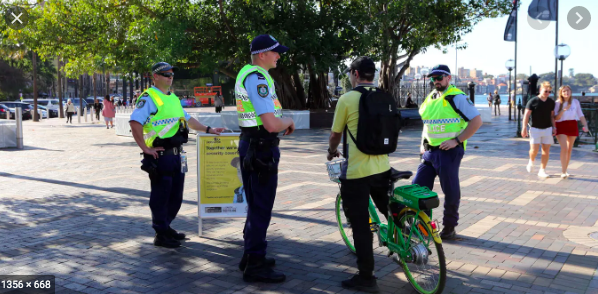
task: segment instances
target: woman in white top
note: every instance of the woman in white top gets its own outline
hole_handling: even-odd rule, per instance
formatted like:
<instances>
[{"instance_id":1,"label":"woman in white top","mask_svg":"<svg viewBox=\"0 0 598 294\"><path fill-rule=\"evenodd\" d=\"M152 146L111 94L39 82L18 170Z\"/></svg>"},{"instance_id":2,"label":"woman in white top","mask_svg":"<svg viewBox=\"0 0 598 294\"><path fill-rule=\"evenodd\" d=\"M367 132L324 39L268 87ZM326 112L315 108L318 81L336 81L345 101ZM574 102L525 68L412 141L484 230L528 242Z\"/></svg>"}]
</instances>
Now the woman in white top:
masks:
<instances>
[{"instance_id":1,"label":"woman in white top","mask_svg":"<svg viewBox=\"0 0 598 294\"><path fill-rule=\"evenodd\" d=\"M555 105L555 111L554 109L557 132L557 138L561 147L560 160L561 158L562 173L561 177L564 178L568 177L567 169L571 156L573 145L575 140L579 134L578 125L577 121L580 120L583 124L583 131L588 132L587 122L582 112L580 102L576 99L572 99L572 89L568 86L562 86L559 90L559 96Z\"/></svg>"},{"instance_id":2,"label":"woman in white top","mask_svg":"<svg viewBox=\"0 0 598 294\"><path fill-rule=\"evenodd\" d=\"M75 108L73 103L72 103L71 99L69 99L67 100L66 109L65 111L67 115L67 122L68 124L70 120L71 125L72 123L72 117L75 112Z\"/></svg>"}]
</instances>

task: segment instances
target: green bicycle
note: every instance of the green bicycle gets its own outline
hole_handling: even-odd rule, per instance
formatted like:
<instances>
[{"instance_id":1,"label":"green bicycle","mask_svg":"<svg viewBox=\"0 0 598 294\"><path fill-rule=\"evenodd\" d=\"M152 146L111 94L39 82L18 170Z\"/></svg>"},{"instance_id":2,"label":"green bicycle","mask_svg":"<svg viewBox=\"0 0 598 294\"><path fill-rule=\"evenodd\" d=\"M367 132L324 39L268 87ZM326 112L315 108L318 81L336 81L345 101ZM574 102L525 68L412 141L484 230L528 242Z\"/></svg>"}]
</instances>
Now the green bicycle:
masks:
<instances>
[{"instance_id":1,"label":"green bicycle","mask_svg":"<svg viewBox=\"0 0 598 294\"><path fill-rule=\"evenodd\" d=\"M389 180L389 224L382 223L370 198L369 202L370 228L378 237L379 246L388 248L388 257L393 256L393 260L402 267L407 279L417 292L425 294L442 293L446 280L446 262L441 240L436 223L431 220L431 210L439 206L439 200L436 193L418 185L406 185L395 188L394 184L400 179L407 180L412 176L412 172L408 171L403 172L392 169L391 176ZM336 217L340 233L344 242L350 251L355 253L351 224L346 217L340 192L336 197L335 207ZM338 183L340 188L340 165L346 159L339 159L326 163L331 181Z\"/></svg>"}]
</instances>

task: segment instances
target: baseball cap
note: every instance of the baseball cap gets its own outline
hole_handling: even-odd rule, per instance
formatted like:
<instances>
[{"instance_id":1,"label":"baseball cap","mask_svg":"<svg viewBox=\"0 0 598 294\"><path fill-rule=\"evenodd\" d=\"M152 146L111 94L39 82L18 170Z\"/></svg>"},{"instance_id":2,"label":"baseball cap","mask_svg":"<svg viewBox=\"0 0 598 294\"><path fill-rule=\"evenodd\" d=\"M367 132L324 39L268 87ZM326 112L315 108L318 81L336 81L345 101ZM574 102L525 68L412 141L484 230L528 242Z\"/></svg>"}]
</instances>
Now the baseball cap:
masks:
<instances>
[{"instance_id":1,"label":"baseball cap","mask_svg":"<svg viewBox=\"0 0 598 294\"><path fill-rule=\"evenodd\" d=\"M281 53L288 52L289 48L280 44L275 38L268 34L264 34L256 37L252 41L250 46L250 50L252 55L265 52L270 51Z\"/></svg>"},{"instance_id":2,"label":"baseball cap","mask_svg":"<svg viewBox=\"0 0 598 294\"><path fill-rule=\"evenodd\" d=\"M436 76L441 75L451 75L451 73L449 67L446 65L439 64L439 65L434 66L430 72L427 76L428 77L430 77L436 75Z\"/></svg>"},{"instance_id":3,"label":"baseball cap","mask_svg":"<svg viewBox=\"0 0 598 294\"><path fill-rule=\"evenodd\" d=\"M171 69L174 71L172 72L178 71L178 67L174 66L172 66L169 64L165 62L158 62L152 66L152 73L157 73L162 71L166 71Z\"/></svg>"},{"instance_id":4,"label":"baseball cap","mask_svg":"<svg viewBox=\"0 0 598 294\"><path fill-rule=\"evenodd\" d=\"M366 56L361 56L357 58L350 64L349 71L357 70L360 74L365 74L370 73L375 74L376 70L376 67L374 61L370 58Z\"/></svg>"}]
</instances>

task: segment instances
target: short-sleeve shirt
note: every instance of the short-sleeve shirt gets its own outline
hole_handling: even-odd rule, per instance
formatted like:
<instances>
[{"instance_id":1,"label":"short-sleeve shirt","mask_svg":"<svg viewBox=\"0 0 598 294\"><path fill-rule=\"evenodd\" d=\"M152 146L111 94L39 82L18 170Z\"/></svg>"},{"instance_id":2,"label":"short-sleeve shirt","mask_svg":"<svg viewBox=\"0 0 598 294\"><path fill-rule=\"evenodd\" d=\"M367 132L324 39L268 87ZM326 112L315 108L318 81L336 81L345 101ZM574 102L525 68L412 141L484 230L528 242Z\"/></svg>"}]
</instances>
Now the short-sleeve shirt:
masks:
<instances>
[{"instance_id":1,"label":"short-sleeve shirt","mask_svg":"<svg viewBox=\"0 0 598 294\"><path fill-rule=\"evenodd\" d=\"M553 112L555 108L555 101L548 97L544 102L537 96L528 101L526 108L531 111L531 127L539 129L544 129L552 127L552 122Z\"/></svg>"},{"instance_id":2,"label":"short-sleeve shirt","mask_svg":"<svg viewBox=\"0 0 598 294\"><path fill-rule=\"evenodd\" d=\"M578 120L582 117L584 117L584 115L581 108L580 102L576 99L572 99L572 103L568 110L564 111L563 115L561 117L557 122L560 122L568 120ZM555 119L561 109L560 108L560 104L558 101L554 103L556 104L555 105L554 111ZM565 102L563 106L563 108L567 107L567 106L569 102Z\"/></svg>"},{"instance_id":3,"label":"short-sleeve shirt","mask_svg":"<svg viewBox=\"0 0 598 294\"><path fill-rule=\"evenodd\" d=\"M142 126L149 121L151 116L155 114L158 110L152 98L148 96L140 96L137 100L135 108L130 117L130 121L134 121L139 122ZM189 121L191 117L185 110L183 110L185 118L185 120ZM162 92L158 88L152 87L153 89Z\"/></svg>"},{"instance_id":4,"label":"short-sleeve shirt","mask_svg":"<svg viewBox=\"0 0 598 294\"><path fill-rule=\"evenodd\" d=\"M458 94L453 97L454 106L456 107L455 111L467 122L474 118L480 114L478 110L474 105L467 95L463 94ZM442 93L436 92L432 97L432 99L436 99L442 96Z\"/></svg>"},{"instance_id":5,"label":"short-sleeve shirt","mask_svg":"<svg viewBox=\"0 0 598 294\"><path fill-rule=\"evenodd\" d=\"M355 142L347 135L347 141L349 152L348 166L346 172L346 179L357 179L377 174L388 171L390 167L388 155L370 155L362 153L356 146ZM353 137L357 138L357 128L359 116L359 101L362 93L356 91L350 91L340 97L337 103L333 121L332 132L339 133L343 133L346 125ZM373 85L359 85L367 87L365 89L373 88Z\"/></svg>"},{"instance_id":6,"label":"short-sleeve shirt","mask_svg":"<svg viewBox=\"0 0 598 294\"><path fill-rule=\"evenodd\" d=\"M267 113L274 113L275 109L274 102L270 94L270 90L268 87L268 83L265 77L259 72L255 72L247 76L244 83L245 88L247 91L249 100L250 100L253 106L257 116ZM264 92L263 90L258 92L258 89L265 87L266 91Z\"/></svg>"}]
</instances>

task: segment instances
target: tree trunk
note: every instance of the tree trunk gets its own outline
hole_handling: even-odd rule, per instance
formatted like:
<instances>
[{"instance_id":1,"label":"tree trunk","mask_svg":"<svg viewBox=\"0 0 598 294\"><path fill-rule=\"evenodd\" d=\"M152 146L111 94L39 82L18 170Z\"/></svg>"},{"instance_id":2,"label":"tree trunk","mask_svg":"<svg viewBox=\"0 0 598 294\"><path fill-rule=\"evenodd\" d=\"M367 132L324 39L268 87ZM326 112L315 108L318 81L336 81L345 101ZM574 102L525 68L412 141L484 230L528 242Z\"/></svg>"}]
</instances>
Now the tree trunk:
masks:
<instances>
[{"instance_id":1,"label":"tree trunk","mask_svg":"<svg viewBox=\"0 0 598 294\"><path fill-rule=\"evenodd\" d=\"M291 79L291 75L288 73L286 68L282 66L270 70L271 77L273 78L275 82L277 95L284 109L305 109L305 102L302 103L296 90Z\"/></svg>"},{"instance_id":2,"label":"tree trunk","mask_svg":"<svg viewBox=\"0 0 598 294\"><path fill-rule=\"evenodd\" d=\"M33 79L33 98L34 106L33 121L35 122L39 121L38 115L37 114L38 110L37 103L38 96L37 83L37 58L36 53L34 50L32 53L32 59Z\"/></svg>"},{"instance_id":3,"label":"tree trunk","mask_svg":"<svg viewBox=\"0 0 598 294\"><path fill-rule=\"evenodd\" d=\"M110 72L108 72L110 71L106 72L106 95L110 95L112 94L110 90L111 90L110 87Z\"/></svg>"},{"instance_id":4,"label":"tree trunk","mask_svg":"<svg viewBox=\"0 0 598 294\"><path fill-rule=\"evenodd\" d=\"M78 98L79 98L79 109L77 113L77 115L79 118L82 110L83 91L84 77L83 75L80 75L79 82L79 94L80 94Z\"/></svg>"},{"instance_id":5,"label":"tree trunk","mask_svg":"<svg viewBox=\"0 0 598 294\"><path fill-rule=\"evenodd\" d=\"M305 90L299 76L298 71L299 70L295 70L292 75L293 81L294 86L296 91L298 100L300 104L301 109L305 109L306 107L306 103Z\"/></svg>"},{"instance_id":6,"label":"tree trunk","mask_svg":"<svg viewBox=\"0 0 598 294\"><path fill-rule=\"evenodd\" d=\"M61 71L61 66L62 62L60 57L59 55L57 64L58 66L57 74L58 78L58 88L59 108L59 118L64 118L62 100L63 102L63 85Z\"/></svg>"},{"instance_id":7,"label":"tree trunk","mask_svg":"<svg viewBox=\"0 0 598 294\"><path fill-rule=\"evenodd\" d=\"M97 83L96 84L97 75L94 71L93 76L93 80L92 78L93 87L92 85L93 90L94 102L94 104L97 98L97 91L96 87Z\"/></svg>"}]
</instances>

